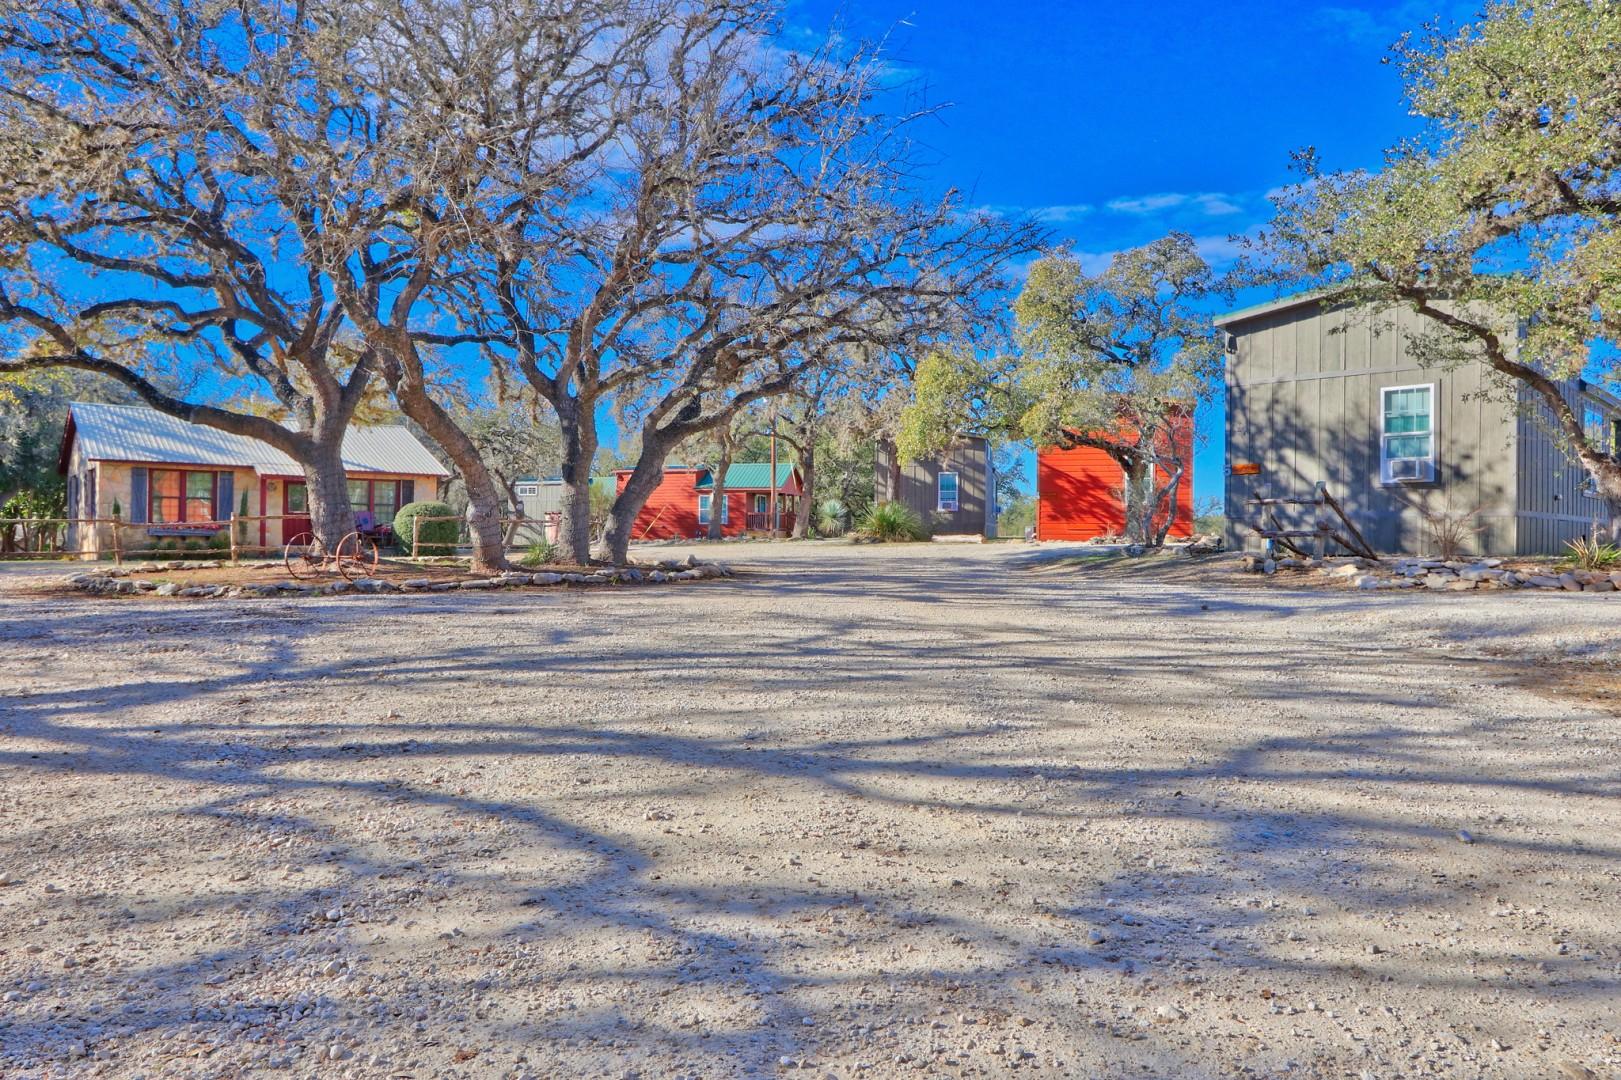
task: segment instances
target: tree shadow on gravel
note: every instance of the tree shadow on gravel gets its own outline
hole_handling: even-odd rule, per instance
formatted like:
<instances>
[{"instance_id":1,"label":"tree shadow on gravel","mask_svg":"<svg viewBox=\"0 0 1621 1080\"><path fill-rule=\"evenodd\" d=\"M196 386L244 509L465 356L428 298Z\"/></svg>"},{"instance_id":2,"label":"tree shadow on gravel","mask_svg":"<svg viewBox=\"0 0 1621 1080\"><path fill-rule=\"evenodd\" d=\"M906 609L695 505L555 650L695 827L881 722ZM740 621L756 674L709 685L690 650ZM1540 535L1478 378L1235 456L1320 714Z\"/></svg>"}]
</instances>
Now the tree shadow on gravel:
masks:
<instances>
[{"instance_id":1,"label":"tree shadow on gravel","mask_svg":"<svg viewBox=\"0 0 1621 1080\"><path fill-rule=\"evenodd\" d=\"M70 840L48 816L5 825L4 855L27 879L4 912L46 950L6 966L28 990L0 1019L0 1064L23 1069L76 1033L105 1061L158 1035L207 1047L214 1065L289 1058L310 1069L309 1048L353 1029L360 1061L382 1029L426 1025L405 1073L489 1075L494 1046L525 1046L539 1074L588 1060L632 1068L651 1051L708 1075L770 1073L782 1057L834 1062L934 1055L927 1025L850 1035L875 1014L975 1013L1012 1045L1016 1012L1032 1018L1073 1063L1153 1063L1163 1074L1214 1071L1204 1049L1126 1017L1080 1026L1066 1012L1130 981L1196 981L1233 968L1266 985L1324 974L1361 988L1385 981L1444 994L1475 988L1479 958L1385 947L1353 967L1315 954L1324 937L1379 945L1381 916L1444 911L1491 888L1487 880L1440 881L1388 856L1455 841L1439 803L1492 805L1506 795L1599 803L1621 796L1621 767L1561 762L1514 772L1468 753L1516 737L1519 718L1460 714L1440 692L1457 666L1447 658L1401 655L1405 678L1344 668L1345 641L1326 627L1208 652L1169 638L1124 653L1109 621L1078 621L1058 655L1050 633L1001 616L1012 603L1104 608L1119 598L1062 595L1050 586L968 582L937 598L901 571L856 582L771 584L785 612L806 597L868 609L734 624L721 617L630 640L608 620L553 622L470 600L431 608L245 605L178 617L166 608L130 605L117 624L83 608L0 630L22 667L0 711L0 777L70 792L104 778L154 796L152 813L196 841L193 850L143 851L142 830L114 805L72 826L100 832L104 862L150 862L152 885L60 900L35 886L83 870L48 854ZM1621 856L1615 840L1577 844L1505 827L1472 848L1589 875ZM200 927L229 918L240 928L228 947L182 942L173 958L93 968L63 961L160 928ZM1596 1003L1621 986L1551 949L1487 959ZM150 676L139 683L43 686L54 661L135 653ZM1301 603L1226 596L1202 633L1219 636L1235 620L1302 617ZM988 609L979 622L913 632L888 601ZM738 821L753 798L799 802L837 815L760 830ZM1133 616L1189 621L1204 600L1188 593L1130 598ZM615 687L614 707L560 723L556 701ZM1150 740L1150 719L1188 717L1199 741ZM651 620L683 609L680 597L649 591L638 611ZM500 626L499 645L459 642L449 625ZM1330 927L1298 942L1283 935L1309 907ZM1236 732L1211 709L1242 702L1256 726ZM181 868L216 855L221 867L187 890ZM624 598L605 594L581 602L606 617ZM656 680L657 704L617 689ZM1311 618L1331 617L1341 601L1311 599ZM200 650L215 670L187 675Z\"/></svg>"}]
</instances>

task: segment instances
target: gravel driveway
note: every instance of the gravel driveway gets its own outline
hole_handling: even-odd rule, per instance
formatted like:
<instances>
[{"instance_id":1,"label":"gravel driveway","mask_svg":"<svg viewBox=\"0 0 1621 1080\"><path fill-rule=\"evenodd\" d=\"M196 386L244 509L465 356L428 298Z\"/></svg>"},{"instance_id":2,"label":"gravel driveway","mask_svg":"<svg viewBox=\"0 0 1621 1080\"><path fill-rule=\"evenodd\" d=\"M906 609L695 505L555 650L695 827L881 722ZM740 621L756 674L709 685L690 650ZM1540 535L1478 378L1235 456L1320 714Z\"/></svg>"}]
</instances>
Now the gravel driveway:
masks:
<instances>
[{"instance_id":1,"label":"gravel driveway","mask_svg":"<svg viewBox=\"0 0 1621 1080\"><path fill-rule=\"evenodd\" d=\"M729 544L738 580L635 589L192 604L38 598L0 569L0 742L0 1077L598 1077L886 1076L1247 1077L1621 1077L1621 725L1613 714L1520 689L1516 667L1612 655L1621 603L1599 595L1397 595L1113 578L1046 565L1024 545L877 547Z\"/></svg>"}]
</instances>

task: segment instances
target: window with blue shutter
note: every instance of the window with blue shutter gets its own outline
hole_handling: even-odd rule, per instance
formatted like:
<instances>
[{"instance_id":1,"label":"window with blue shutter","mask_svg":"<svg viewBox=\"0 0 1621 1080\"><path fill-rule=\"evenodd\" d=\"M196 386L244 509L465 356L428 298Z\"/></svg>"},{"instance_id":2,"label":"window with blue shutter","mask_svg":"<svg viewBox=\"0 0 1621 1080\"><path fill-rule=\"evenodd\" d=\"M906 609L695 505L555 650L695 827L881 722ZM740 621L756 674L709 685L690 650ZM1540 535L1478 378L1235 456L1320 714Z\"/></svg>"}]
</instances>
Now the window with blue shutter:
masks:
<instances>
[{"instance_id":1,"label":"window with blue shutter","mask_svg":"<svg viewBox=\"0 0 1621 1080\"><path fill-rule=\"evenodd\" d=\"M132 523L145 523L148 518L148 470L144 467L133 467L131 471L131 490L130 505L128 509L128 520Z\"/></svg>"},{"instance_id":2,"label":"window with blue shutter","mask_svg":"<svg viewBox=\"0 0 1621 1080\"><path fill-rule=\"evenodd\" d=\"M222 522L228 521L233 510L234 490L234 474L227 471L222 471L217 474L215 489L214 520Z\"/></svg>"}]
</instances>

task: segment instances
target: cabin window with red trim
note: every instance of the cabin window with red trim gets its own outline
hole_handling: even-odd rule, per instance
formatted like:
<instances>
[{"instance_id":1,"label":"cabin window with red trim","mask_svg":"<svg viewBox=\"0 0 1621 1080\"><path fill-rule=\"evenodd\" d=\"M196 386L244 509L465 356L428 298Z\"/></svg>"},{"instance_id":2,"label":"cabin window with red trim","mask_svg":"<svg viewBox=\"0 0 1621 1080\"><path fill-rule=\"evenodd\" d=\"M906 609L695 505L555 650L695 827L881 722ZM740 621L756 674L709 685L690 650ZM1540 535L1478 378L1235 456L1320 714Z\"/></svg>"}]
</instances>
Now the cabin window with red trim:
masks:
<instances>
[{"instance_id":1,"label":"cabin window with red trim","mask_svg":"<svg viewBox=\"0 0 1621 1080\"><path fill-rule=\"evenodd\" d=\"M391 524L400 505L400 482L396 480L367 481L350 479L348 483L349 498L352 510L358 513L371 513L374 524Z\"/></svg>"},{"instance_id":2,"label":"cabin window with red trim","mask_svg":"<svg viewBox=\"0 0 1621 1080\"><path fill-rule=\"evenodd\" d=\"M154 470L150 472L148 521L154 523L175 523L208 522L212 520L216 475L213 471Z\"/></svg>"}]
</instances>

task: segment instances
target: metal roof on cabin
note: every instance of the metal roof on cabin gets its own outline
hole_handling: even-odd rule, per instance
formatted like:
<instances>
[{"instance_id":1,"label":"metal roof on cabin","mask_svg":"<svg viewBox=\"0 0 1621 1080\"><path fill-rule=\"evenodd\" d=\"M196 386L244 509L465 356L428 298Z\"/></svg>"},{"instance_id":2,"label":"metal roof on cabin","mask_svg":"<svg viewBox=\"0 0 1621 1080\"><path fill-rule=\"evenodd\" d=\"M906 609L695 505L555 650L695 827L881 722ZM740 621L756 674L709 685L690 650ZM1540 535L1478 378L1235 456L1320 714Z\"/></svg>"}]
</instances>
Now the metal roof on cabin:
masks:
<instances>
[{"instance_id":1,"label":"metal roof on cabin","mask_svg":"<svg viewBox=\"0 0 1621 1080\"><path fill-rule=\"evenodd\" d=\"M84 457L89 460L246 467L265 474L298 475L303 468L281 451L258 440L191 423L147 407L74 402L70 406L74 431ZM345 471L449 476L448 470L402 425L382 425L365 427L349 426L342 443Z\"/></svg>"},{"instance_id":2,"label":"metal roof on cabin","mask_svg":"<svg viewBox=\"0 0 1621 1080\"><path fill-rule=\"evenodd\" d=\"M1332 298L1336 289L1325 287L1288 295L1266 302L1250 306L1217 316L1212 320L1213 324L1219 327L1311 303L1323 304Z\"/></svg>"},{"instance_id":3,"label":"metal roof on cabin","mask_svg":"<svg viewBox=\"0 0 1621 1080\"><path fill-rule=\"evenodd\" d=\"M772 487L770 462L762 463L735 463L729 466L726 475L726 487L730 490L765 489ZM794 467L792 463L778 462L776 487L785 488L793 475ZM696 485L697 489L702 490L712 487L711 479L707 474Z\"/></svg>"}]
</instances>

